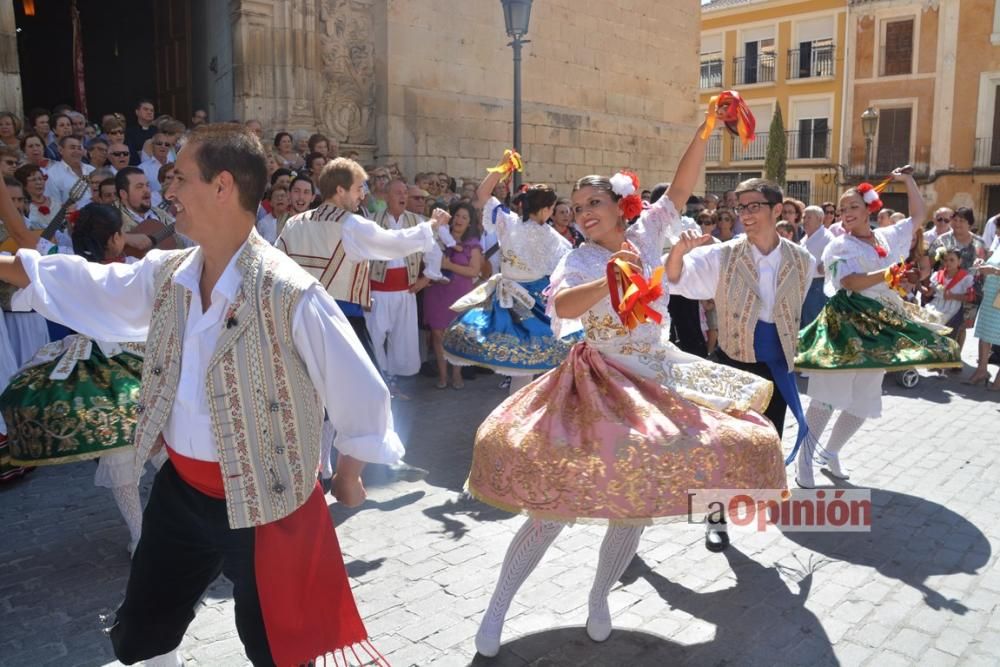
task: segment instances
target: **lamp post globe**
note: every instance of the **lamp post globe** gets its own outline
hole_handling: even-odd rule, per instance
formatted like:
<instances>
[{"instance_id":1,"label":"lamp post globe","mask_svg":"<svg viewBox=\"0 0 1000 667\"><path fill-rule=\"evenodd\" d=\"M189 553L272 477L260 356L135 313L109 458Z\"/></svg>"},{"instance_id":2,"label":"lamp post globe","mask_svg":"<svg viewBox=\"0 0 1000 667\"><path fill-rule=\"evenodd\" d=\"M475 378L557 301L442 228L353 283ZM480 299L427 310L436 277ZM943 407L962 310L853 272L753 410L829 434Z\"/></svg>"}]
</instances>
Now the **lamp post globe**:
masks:
<instances>
[{"instance_id":1,"label":"lamp post globe","mask_svg":"<svg viewBox=\"0 0 1000 667\"><path fill-rule=\"evenodd\" d=\"M501 0L503 8L505 22L506 34L513 39L519 39L523 37L527 34L529 26L532 0Z\"/></svg>"}]
</instances>

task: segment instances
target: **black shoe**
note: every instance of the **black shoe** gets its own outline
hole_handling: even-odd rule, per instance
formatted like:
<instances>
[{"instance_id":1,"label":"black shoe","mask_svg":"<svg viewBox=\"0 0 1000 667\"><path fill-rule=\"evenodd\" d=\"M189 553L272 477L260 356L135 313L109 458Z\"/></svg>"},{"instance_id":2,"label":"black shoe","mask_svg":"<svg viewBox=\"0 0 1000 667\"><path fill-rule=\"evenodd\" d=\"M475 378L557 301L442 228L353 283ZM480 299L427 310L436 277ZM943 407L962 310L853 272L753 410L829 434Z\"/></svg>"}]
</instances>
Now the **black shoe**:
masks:
<instances>
[{"instance_id":1,"label":"black shoe","mask_svg":"<svg viewBox=\"0 0 1000 667\"><path fill-rule=\"evenodd\" d=\"M705 540L705 546L710 552L719 553L725 550L730 544L726 523L724 521L720 523L710 522L707 523L707 530Z\"/></svg>"}]
</instances>

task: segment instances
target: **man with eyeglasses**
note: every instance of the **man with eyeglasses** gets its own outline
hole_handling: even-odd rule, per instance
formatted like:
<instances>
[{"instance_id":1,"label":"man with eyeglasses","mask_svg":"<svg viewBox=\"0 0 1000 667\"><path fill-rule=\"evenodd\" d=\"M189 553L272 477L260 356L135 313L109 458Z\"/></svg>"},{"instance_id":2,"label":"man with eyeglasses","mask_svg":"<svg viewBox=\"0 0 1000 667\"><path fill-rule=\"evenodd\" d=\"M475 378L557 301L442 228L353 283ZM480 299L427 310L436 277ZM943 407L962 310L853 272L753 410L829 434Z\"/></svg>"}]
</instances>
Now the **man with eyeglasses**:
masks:
<instances>
[{"instance_id":1,"label":"man with eyeglasses","mask_svg":"<svg viewBox=\"0 0 1000 667\"><path fill-rule=\"evenodd\" d=\"M923 233L926 247L929 247L937 238L951 230L951 222L955 215L954 210L948 207L941 207L935 211L933 219L933 228Z\"/></svg>"},{"instance_id":2,"label":"man with eyeglasses","mask_svg":"<svg viewBox=\"0 0 1000 667\"><path fill-rule=\"evenodd\" d=\"M148 182L153 193L159 193L161 190L161 184L159 183L158 176L161 167L169 163L169 155L174 143L168 135L159 131L153 138L151 148L152 154L152 158L145 160L140 164L140 168L146 176Z\"/></svg>"},{"instance_id":3,"label":"man with eyeglasses","mask_svg":"<svg viewBox=\"0 0 1000 667\"><path fill-rule=\"evenodd\" d=\"M108 151L108 159L110 168L114 174L128 166L130 161L130 149L124 143L118 142L110 145Z\"/></svg>"},{"instance_id":4,"label":"man with eyeglasses","mask_svg":"<svg viewBox=\"0 0 1000 667\"><path fill-rule=\"evenodd\" d=\"M780 435L783 431L786 409L791 407L799 426L796 448L806 435L805 421L793 373L802 306L816 271L816 261L807 248L778 236L776 226L783 212L783 192L778 185L763 179L750 179L740 184L736 191L738 202L734 209L745 227L745 235L720 243L713 243L711 235L686 230L674 244L665 263L671 293L698 300L715 299L719 328L719 362L756 374L775 383L776 389L765 412ZM724 524L710 524L705 546L713 551L722 551L729 543Z\"/></svg>"}]
</instances>

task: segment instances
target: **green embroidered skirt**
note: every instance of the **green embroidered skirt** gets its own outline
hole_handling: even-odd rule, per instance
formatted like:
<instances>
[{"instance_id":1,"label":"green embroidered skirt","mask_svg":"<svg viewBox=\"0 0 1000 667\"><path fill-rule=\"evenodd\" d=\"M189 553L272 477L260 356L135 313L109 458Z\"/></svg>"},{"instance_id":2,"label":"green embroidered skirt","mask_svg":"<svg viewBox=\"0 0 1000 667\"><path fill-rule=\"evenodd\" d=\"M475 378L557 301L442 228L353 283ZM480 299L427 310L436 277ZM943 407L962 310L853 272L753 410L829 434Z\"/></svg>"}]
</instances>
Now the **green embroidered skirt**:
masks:
<instances>
[{"instance_id":1,"label":"green embroidered skirt","mask_svg":"<svg viewBox=\"0 0 1000 667\"><path fill-rule=\"evenodd\" d=\"M15 376L0 397L0 407L8 428L10 464L28 466L50 465L96 458L113 451L133 446L136 407L141 381L142 356L122 351L109 358L94 343L87 356L85 343L91 342L81 336L75 335L44 347L28 366ZM76 359L66 359L76 349ZM63 379L52 379L54 373ZM49 360L36 364L47 356Z\"/></svg>"},{"instance_id":2,"label":"green embroidered skirt","mask_svg":"<svg viewBox=\"0 0 1000 667\"><path fill-rule=\"evenodd\" d=\"M956 342L925 324L915 321L896 309L863 295L840 290L827 303L816 319L799 333L798 352L795 361L796 370L811 371L901 370L920 367L961 367L960 350Z\"/></svg>"}]
</instances>

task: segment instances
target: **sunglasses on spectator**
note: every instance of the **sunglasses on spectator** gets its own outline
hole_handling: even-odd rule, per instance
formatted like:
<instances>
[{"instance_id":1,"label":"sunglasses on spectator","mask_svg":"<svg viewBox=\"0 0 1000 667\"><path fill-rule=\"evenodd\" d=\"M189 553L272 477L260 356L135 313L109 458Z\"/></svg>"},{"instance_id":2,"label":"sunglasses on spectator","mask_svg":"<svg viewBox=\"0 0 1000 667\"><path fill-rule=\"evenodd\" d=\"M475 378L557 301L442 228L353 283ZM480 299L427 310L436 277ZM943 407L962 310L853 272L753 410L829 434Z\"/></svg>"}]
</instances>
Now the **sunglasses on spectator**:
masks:
<instances>
[{"instance_id":1,"label":"sunglasses on spectator","mask_svg":"<svg viewBox=\"0 0 1000 667\"><path fill-rule=\"evenodd\" d=\"M126 157L130 155L130 151L114 151L109 153L113 156L116 157Z\"/></svg>"},{"instance_id":2,"label":"sunglasses on spectator","mask_svg":"<svg viewBox=\"0 0 1000 667\"><path fill-rule=\"evenodd\" d=\"M158 141L154 142L154 145L162 147L166 147L171 145L170 142L161 141Z\"/></svg>"},{"instance_id":3,"label":"sunglasses on spectator","mask_svg":"<svg viewBox=\"0 0 1000 667\"><path fill-rule=\"evenodd\" d=\"M6 165L11 166L15 166L17 165L17 161L13 159L6 159L2 162Z\"/></svg>"},{"instance_id":4,"label":"sunglasses on spectator","mask_svg":"<svg viewBox=\"0 0 1000 667\"><path fill-rule=\"evenodd\" d=\"M108 134L124 134L124 130L119 128L120 129L114 129L109 131Z\"/></svg>"},{"instance_id":5,"label":"sunglasses on spectator","mask_svg":"<svg viewBox=\"0 0 1000 667\"><path fill-rule=\"evenodd\" d=\"M834 214L837 212L833 209L824 209L824 214Z\"/></svg>"},{"instance_id":6,"label":"sunglasses on spectator","mask_svg":"<svg viewBox=\"0 0 1000 667\"><path fill-rule=\"evenodd\" d=\"M705 221L701 221L699 224L703 226L715 225L717 221L711 220L707 220Z\"/></svg>"},{"instance_id":7,"label":"sunglasses on spectator","mask_svg":"<svg viewBox=\"0 0 1000 667\"><path fill-rule=\"evenodd\" d=\"M949 217L939 216L934 218L936 222L950 222L954 220L954 216Z\"/></svg>"}]
</instances>

